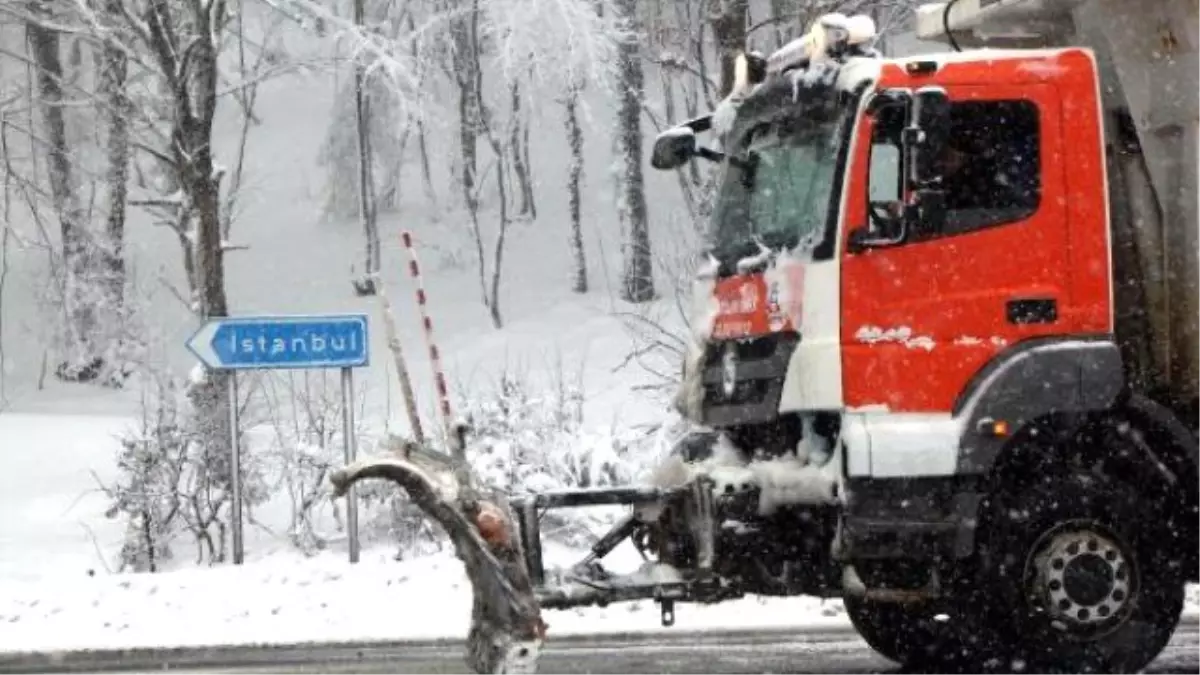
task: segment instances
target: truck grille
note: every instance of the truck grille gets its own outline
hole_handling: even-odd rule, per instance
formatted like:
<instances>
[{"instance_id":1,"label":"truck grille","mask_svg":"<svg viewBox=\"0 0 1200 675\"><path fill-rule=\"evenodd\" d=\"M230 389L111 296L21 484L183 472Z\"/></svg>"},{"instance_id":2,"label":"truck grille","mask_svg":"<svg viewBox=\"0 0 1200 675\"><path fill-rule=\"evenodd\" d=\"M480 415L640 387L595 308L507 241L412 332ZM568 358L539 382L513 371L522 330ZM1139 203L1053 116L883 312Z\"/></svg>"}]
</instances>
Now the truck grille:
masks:
<instances>
[{"instance_id":1,"label":"truck grille","mask_svg":"<svg viewBox=\"0 0 1200 675\"><path fill-rule=\"evenodd\" d=\"M776 419L788 362L800 339L796 333L782 333L755 338L730 340L710 343L703 361L703 423L716 427L724 427L765 422ZM732 391L727 392L727 355L731 352L734 374Z\"/></svg>"}]
</instances>

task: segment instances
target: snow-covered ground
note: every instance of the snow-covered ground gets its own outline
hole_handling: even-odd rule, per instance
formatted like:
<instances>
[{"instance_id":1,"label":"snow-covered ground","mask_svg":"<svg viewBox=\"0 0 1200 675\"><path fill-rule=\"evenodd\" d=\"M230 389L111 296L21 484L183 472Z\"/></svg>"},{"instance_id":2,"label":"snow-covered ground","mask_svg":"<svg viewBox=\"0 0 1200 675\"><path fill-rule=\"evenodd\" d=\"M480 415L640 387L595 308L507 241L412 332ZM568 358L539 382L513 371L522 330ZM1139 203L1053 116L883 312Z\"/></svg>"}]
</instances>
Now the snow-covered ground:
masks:
<instances>
[{"instance_id":1,"label":"snow-covered ground","mask_svg":"<svg viewBox=\"0 0 1200 675\"><path fill-rule=\"evenodd\" d=\"M377 546L365 550L358 565L350 565L341 541L314 557L305 557L259 527L247 529L247 564L198 568L189 566L187 546L179 546L173 570L154 574L114 574L107 571L121 543L122 525L103 516L107 501L94 488L112 473L117 436L134 420L116 417L0 413L0 436L8 469L0 475L0 650L13 651L451 637L465 637L470 613L470 588L459 561L448 550L397 562L392 548ZM713 606L685 605L677 608L677 628L791 626L846 624L840 602L812 598L748 599ZM661 630L658 607L649 601L596 608L546 613L552 634ZM629 546L610 556L613 571L632 571L640 561ZM566 565L579 559L581 553L560 546L547 548L549 565ZM269 528L276 517L268 510L258 514Z\"/></svg>"},{"instance_id":2,"label":"snow-covered ground","mask_svg":"<svg viewBox=\"0 0 1200 675\"><path fill-rule=\"evenodd\" d=\"M460 563L450 554L436 554L409 562L394 562L388 552L367 550L359 564L352 566L340 555L330 554L302 560L290 555L271 556L239 567L182 570L155 575L76 575L38 582L0 581L0 650L12 651L250 644L466 637L470 613L471 592ZM761 600L752 598L713 606L678 605L676 629L843 625L847 622L840 602L810 598ZM545 612L551 635L662 630L657 604L641 602L598 608Z\"/></svg>"}]
</instances>

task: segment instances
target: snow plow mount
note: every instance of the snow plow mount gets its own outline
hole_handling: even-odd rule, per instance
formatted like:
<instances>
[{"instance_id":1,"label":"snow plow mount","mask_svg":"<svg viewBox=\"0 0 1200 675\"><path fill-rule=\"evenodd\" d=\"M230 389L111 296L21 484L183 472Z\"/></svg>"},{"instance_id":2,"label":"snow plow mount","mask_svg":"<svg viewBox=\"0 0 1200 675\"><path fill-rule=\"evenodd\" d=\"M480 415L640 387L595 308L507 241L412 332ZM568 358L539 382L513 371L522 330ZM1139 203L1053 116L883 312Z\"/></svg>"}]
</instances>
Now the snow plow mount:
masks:
<instances>
[{"instance_id":1,"label":"snow plow mount","mask_svg":"<svg viewBox=\"0 0 1200 675\"><path fill-rule=\"evenodd\" d=\"M713 572L716 533L713 484L708 478L700 478L674 489L630 487L556 491L514 499L511 503L517 518L522 551L539 602L544 608L557 609L594 605L602 607L615 602L652 599L661 604L663 625L668 626L674 623L674 605L676 601L713 602L739 595L726 580ZM592 548L586 557L568 569L545 570L540 535L540 517L550 509L575 508L603 505L650 506L659 505L679 510L684 514L696 549L695 564L685 570L651 560L635 535L652 525L638 518L636 510L615 524ZM602 559L627 539L631 539L647 563L638 571L625 574L610 574L599 564Z\"/></svg>"}]
</instances>

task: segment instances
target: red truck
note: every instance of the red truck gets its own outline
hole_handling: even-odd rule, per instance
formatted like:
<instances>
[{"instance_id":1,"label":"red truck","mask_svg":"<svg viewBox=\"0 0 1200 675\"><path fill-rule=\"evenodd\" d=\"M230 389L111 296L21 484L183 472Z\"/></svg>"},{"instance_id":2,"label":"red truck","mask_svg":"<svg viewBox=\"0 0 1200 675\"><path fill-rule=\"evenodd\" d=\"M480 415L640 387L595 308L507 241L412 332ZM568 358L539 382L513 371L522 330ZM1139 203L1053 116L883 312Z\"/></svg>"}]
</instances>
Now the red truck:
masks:
<instances>
[{"instance_id":1,"label":"red truck","mask_svg":"<svg viewBox=\"0 0 1200 675\"><path fill-rule=\"evenodd\" d=\"M869 49L874 27L865 17L823 16L805 37L769 56L742 55L733 92L713 114L681 124L657 138L651 163L667 171L700 157L721 165L707 261L696 278L696 341L686 361L676 407L696 425L645 487L543 494L518 501L523 547L543 605L553 607L656 597L669 624L677 601L715 602L745 594L838 596L866 641L884 656L911 665L1000 657L1071 670L1138 670L1166 646L1181 613L1185 581L1198 581L1198 503L1197 68L1197 3L1172 0L959 0L920 8L917 36L951 42L953 52L886 59ZM543 508L629 503L634 509L578 567L551 575L542 567L537 519ZM628 537L653 561L638 575L609 575L597 561ZM715 146L697 142L711 131Z\"/></svg>"}]
</instances>

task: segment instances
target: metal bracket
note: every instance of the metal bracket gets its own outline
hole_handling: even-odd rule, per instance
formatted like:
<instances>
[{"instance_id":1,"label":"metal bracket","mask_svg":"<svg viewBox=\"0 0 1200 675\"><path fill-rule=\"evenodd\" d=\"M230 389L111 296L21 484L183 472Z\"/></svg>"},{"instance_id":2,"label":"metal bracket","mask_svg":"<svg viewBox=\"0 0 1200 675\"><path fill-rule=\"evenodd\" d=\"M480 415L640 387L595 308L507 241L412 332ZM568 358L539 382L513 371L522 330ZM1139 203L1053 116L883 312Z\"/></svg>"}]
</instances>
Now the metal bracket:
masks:
<instances>
[{"instance_id":1,"label":"metal bracket","mask_svg":"<svg viewBox=\"0 0 1200 675\"><path fill-rule=\"evenodd\" d=\"M675 601L672 599L664 599L660 601L661 613L661 625L665 627L670 627L674 625L675 621Z\"/></svg>"}]
</instances>

